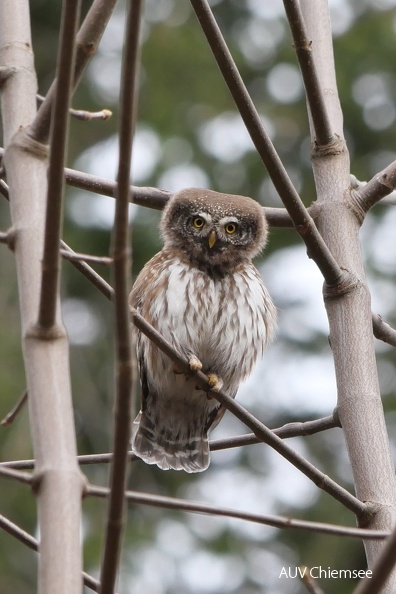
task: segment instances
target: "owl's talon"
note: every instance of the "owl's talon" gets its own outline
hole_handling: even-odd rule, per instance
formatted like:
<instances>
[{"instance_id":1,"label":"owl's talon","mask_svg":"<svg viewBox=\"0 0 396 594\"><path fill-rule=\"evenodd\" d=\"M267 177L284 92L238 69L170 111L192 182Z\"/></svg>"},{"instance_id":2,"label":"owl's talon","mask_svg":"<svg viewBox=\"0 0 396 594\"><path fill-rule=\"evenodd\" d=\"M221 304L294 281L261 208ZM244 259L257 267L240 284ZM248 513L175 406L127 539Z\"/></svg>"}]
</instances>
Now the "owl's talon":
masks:
<instances>
[{"instance_id":1,"label":"owl's talon","mask_svg":"<svg viewBox=\"0 0 396 594\"><path fill-rule=\"evenodd\" d=\"M191 370L195 372L198 371L200 371L202 368L202 364L200 360L194 355L190 355L188 359L189 365Z\"/></svg>"},{"instance_id":2,"label":"owl's talon","mask_svg":"<svg viewBox=\"0 0 396 594\"><path fill-rule=\"evenodd\" d=\"M218 392L222 389L223 383L223 381L215 374L210 373L207 377L208 377L208 381L210 389L213 392Z\"/></svg>"}]
</instances>

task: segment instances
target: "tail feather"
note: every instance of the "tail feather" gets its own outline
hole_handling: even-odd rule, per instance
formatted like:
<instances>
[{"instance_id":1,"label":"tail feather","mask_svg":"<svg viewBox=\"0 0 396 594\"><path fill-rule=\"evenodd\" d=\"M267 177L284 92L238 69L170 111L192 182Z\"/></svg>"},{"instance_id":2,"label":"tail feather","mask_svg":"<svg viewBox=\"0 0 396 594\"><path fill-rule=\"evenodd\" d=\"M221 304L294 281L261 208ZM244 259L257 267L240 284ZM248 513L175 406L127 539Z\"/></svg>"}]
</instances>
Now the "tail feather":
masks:
<instances>
[{"instance_id":1,"label":"tail feather","mask_svg":"<svg viewBox=\"0 0 396 594\"><path fill-rule=\"evenodd\" d=\"M206 434L196 435L189 434L176 436L165 427L157 427L146 413L141 411L133 422L132 429L132 450L136 455L149 464L155 464L164 470L172 469L177 470L183 470L189 473L195 473L204 471L209 465L210 459L210 453L208 439Z\"/></svg>"}]
</instances>

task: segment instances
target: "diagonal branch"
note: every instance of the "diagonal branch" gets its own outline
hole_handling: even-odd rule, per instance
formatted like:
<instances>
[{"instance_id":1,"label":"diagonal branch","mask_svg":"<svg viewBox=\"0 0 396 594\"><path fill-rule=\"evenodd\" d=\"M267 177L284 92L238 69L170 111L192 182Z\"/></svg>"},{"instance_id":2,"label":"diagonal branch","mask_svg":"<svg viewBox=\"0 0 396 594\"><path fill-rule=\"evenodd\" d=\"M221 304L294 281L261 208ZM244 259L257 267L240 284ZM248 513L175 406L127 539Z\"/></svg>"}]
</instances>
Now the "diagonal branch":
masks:
<instances>
[{"instance_id":1,"label":"diagonal branch","mask_svg":"<svg viewBox=\"0 0 396 594\"><path fill-rule=\"evenodd\" d=\"M57 73L57 81L51 125L51 132L48 177L47 202L45 228L44 249L42 269L40 303L39 308L38 325L47 330L53 327L55 323L58 293L60 268L59 261L59 246L63 215L64 171L69 125L69 108L72 78L74 69L75 47L74 43L80 11L81 0L69 0L64 3L62 15Z\"/></svg>"},{"instance_id":2,"label":"diagonal branch","mask_svg":"<svg viewBox=\"0 0 396 594\"><path fill-rule=\"evenodd\" d=\"M293 185L273 145L249 94L208 4L207 0L190 0L219 67L254 144L291 218L296 229L307 246L309 255L316 262L328 285L336 285L347 276L341 269L320 234L314 222Z\"/></svg>"},{"instance_id":3,"label":"diagonal branch","mask_svg":"<svg viewBox=\"0 0 396 594\"><path fill-rule=\"evenodd\" d=\"M89 61L95 53L103 33L112 14L117 0L94 0L81 26L76 38L76 58L74 76L74 88L76 88ZM47 141L50 125L51 114L56 90L57 82L55 78L38 112L30 130L30 135L38 142L44 143Z\"/></svg>"},{"instance_id":4,"label":"diagonal branch","mask_svg":"<svg viewBox=\"0 0 396 594\"><path fill-rule=\"evenodd\" d=\"M142 0L134 0L129 3L127 21L125 31L122 70L119 133L119 160L117 180L116 205L111 250L113 262L114 294L116 338L116 376L115 429L113 450L114 454L111 468L110 491L105 541L101 570L101 594L112 594L116 579L121 548L122 535L125 518L125 507L124 492L126 484L128 455L131 423L131 402L135 371L135 366L132 360L132 350L128 298L130 282L129 216L130 176L134 128L136 109L136 96L140 21L142 9Z\"/></svg>"},{"instance_id":5,"label":"diagonal branch","mask_svg":"<svg viewBox=\"0 0 396 594\"><path fill-rule=\"evenodd\" d=\"M336 427L341 427L336 412L332 415L306 422L296 422L288 423L279 428L271 429L274 433L283 439L312 435ZM233 437L210 441L210 450L213 452L231 448L258 444L263 442L252 433ZM106 464L111 462L113 457L113 453L103 453L99 454L79 455L78 460L80 465L101 464ZM0 468L4 467L18 469L28 470L34 468L34 460L20 460L14 461L0 462ZM128 455L129 461L133 462L140 459L131 452Z\"/></svg>"},{"instance_id":6,"label":"diagonal branch","mask_svg":"<svg viewBox=\"0 0 396 594\"><path fill-rule=\"evenodd\" d=\"M376 204L383 198L392 192L396 187L396 160L382 171L375 175L372 179L362 186L352 191L352 198L357 205L361 210L365 214Z\"/></svg>"},{"instance_id":7,"label":"diagonal branch","mask_svg":"<svg viewBox=\"0 0 396 594\"><path fill-rule=\"evenodd\" d=\"M372 576L361 581L357 587L353 592L353 594L379 594L383 592L383 588L387 580L394 568L396 560L396 531L395 528L385 543L378 558L376 560L372 570Z\"/></svg>"},{"instance_id":8,"label":"diagonal branch","mask_svg":"<svg viewBox=\"0 0 396 594\"><path fill-rule=\"evenodd\" d=\"M316 69L312 45L308 38L304 21L299 2L299 0L283 0L285 9L289 22L294 41L294 45L302 75L311 117L316 136L316 143L320 146L328 145L334 141L334 136L329 119L325 102Z\"/></svg>"},{"instance_id":9,"label":"diagonal branch","mask_svg":"<svg viewBox=\"0 0 396 594\"><path fill-rule=\"evenodd\" d=\"M381 540L389 536L389 532L385 531L376 531L350 527L338 526L331 524L298 520L287 517L259 514L221 507L198 502L194 502L183 499L150 494L133 491L126 491L125 496L128 501L135 503L174 510L208 514L225 517L235 518L283 529L290 528L307 531L358 538L365 538L373 540ZM91 485L87 485L87 495L103 498L109 497L109 489Z\"/></svg>"},{"instance_id":10,"label":"diagonal branch","mask_svg":"<svg viewBox=\"0 0 396 594\"><path fill-rule=\"evenodd\" d=\"M39 552L39 542L33 537L28 533L15 524L9 520L4 516L0 515L0 528L21 542L29 548L34 551ZM85 572L82 572L83 581L85 586L89 588L95 592L99 592L100 586L100 582L95 579L91 576Z\"/></svg>"}]
</instances>

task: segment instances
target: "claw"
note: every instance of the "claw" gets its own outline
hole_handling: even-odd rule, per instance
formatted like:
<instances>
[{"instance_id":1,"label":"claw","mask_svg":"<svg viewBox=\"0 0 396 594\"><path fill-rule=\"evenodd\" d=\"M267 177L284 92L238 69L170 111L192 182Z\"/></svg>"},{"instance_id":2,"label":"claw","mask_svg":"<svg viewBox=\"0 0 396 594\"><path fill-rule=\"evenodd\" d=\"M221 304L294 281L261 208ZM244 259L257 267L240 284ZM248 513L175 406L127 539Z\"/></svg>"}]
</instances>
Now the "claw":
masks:
<instances>
[{"instance_id":1,"label":"claw","mask_svg":"<svg viewBox=\"0 0 396 594\"><path fill-rule=\"evenodd\" d=\"M195 355L191 354L188 359L189 365L191 370L195 372L198 371L200 371L202 368L202 364L201 362Z\"/></svg>"},{"instance_id":2,"label":"claw","mask_svg":"<svg viewBox=\"0 0 396 594\"><path fill-rule=\"evenodd\" d=\"M208 377L209 382L210 390L214 392L219 392L221 389L223 385L223 381L215 374L210 373L207 377Z\"/></svg>"}]
</instances>

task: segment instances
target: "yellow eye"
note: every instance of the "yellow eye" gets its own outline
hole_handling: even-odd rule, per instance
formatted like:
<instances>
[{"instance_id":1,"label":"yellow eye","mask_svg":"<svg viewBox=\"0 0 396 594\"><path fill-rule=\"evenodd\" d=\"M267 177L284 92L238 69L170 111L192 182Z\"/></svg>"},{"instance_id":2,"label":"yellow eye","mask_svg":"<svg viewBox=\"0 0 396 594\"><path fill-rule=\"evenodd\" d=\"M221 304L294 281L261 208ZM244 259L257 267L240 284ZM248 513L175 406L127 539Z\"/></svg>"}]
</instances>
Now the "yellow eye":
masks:
<instances>
[{"instance_id":1,"label":"yellow eye","mask_svg":"<svg viewBox=\"0 0 396 594\"><path fill-rule=\"evenodd\" d=\"M205 220L201 217L195 217L193 221L193 224L195 228L199 229L203 227L205 223Z\"/></svg>"},{"instance_id":2,"label":"yellow eye","mask_svg":"<svg viewBox=\"0 0 396 594\"><path fill-rule=\"evenodd\" d=\"M229 223L225 226L225 230L227 234L231 234L230 235L235 233L237 229L237 225L233 223Z\"/></svg>"}]
</instances>

